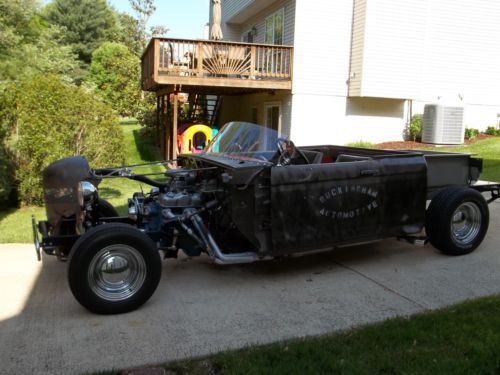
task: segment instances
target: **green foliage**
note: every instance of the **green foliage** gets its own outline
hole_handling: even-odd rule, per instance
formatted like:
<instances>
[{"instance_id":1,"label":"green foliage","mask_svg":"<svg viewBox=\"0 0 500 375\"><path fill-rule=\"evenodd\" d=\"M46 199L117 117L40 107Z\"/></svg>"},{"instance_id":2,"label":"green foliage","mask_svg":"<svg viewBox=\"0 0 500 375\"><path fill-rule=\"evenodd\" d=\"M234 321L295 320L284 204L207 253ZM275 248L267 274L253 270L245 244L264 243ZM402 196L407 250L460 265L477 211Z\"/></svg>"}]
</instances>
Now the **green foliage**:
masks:
<instances>
[{"instance_id":1,"label":"green foliage","mask_svg":"<svg viewBox=\"0 0 500 375\"><path fill-rule=\"evenodd\" d=\"M116 13L110 8L105 0L55 0L48 4L44 10L45 17L51 23L64 28L65 32L63 40L64 44L69 45L78 56L79 59L85 66L91 63L92 52L101 45L104 41L115 40L118 30Z\"/></svg>"},{"instance_id":2,"label":"green foliage","mask_svg":"<svg viewBox=\"0 0 500 375\"><path fill-rule=\"evenodd\" d=\"M140 61L126 46L116 43L106 42L94 51L92 55L92 60L89 77L88 79L96 85L96 90L101 93L106 102L111 105L116 112L122 116L136 116L138 112L141 100L140 79L141 74L140 69Z\"/></svg>"},{"instance_id":3,"label":"green foliage","mask_svg":"<svg viewBox=\"0 0 500 375\"><path fill-rule=\"evenodd\" d=\"M148 37L146 30L148 20L154 13L156 11L155 0L129 0L130 5L136 14L140 31L141 31L141 38L143 43L142 47L145 48Z\"/></svg>"},{"instance_id":4,"label":"green foliage","mask_svg":"<svg viewBox=\"0 0 500 375\"><path fill-rule=\"evenodd\" d=\"M129 15L125 13L118 13L118 31L117 42L127 46L128 49L138 57L141 57L144 47L144 43L142 30L140 28L139 21Z\"/></svg>"},{"instance_id":5,"label":"green foliage","mask_svg":"<svg viewBox=\"0 0 500 375\"><path fill-rule=\"evenodd\" d=\"M95 168L122 162L124 157L123 147L123 137L116 118L110 108L84 89L62 82L57 76L37 76L22 81L17 85L10 87L11 96L7 108L3 113L2 122L7 123L13 136L11 146L15 151L16 177L19 182L19 196L24 204L38 204L42 203L41 172L48 164L61 158L76 155L84 155Z\"/></svg>"},{"instance_id":6,"label":"green foliage","mask_svg":"<svg viewBox=\"0 0 500 375\"><path fill-rule=\"evenodd\" d=\"M0 0L0 81L11 81L25 75L40 73L49 73L60 74L68 77L72 76L77 67L77 63L70 48L60 44L63 33L60 28L47 24L37 13L36 3L31 0L19 0L15 1L5 0Z\"/></svg>"},{"instance_id":7,"label":"green foliage","mask_svg":"<svg viewBox=\"0 0 500 375\"><path fill-rule=\"evenodd\" d=\"M15 1L9 0L0 0L0 50L2 55L11 51L20 44L29 42L36 38L37 31L35 25L32 24L32 20L35 14L35 0L19 0Z\"/></svg>"},{"instance_id":8,"label":"green foliage","mask_svg":"<svg viewBox=\"0 0 500 375\"><path fill-rule=\"evenodd\" d=\"M346 144L346 146L351 147L364 148L368 148L370 149L375 148L375 144L372 143L367 141L359 140L361 141L358 141Z\"/></svg>"},{"instance_id":9,"label":"green foliage","mask_svg":"<svg viewBox=\"0 0 500 375\"><path fill-rule=\"evenodd\" d=\"M6 211L0 211L0 243L27 243L32 242L31 220L31 215L35 215L38 220L43 220L46 212L42 207L23 207ZM120 127L125 139L125 146L124 146L126 157L125 163L128 165L133 164L138 164L161 159L158 150L151 139L142 135L142 129L134 119L127 121L121 121ZM99 186L99 195L110 202L118 211L122 215L127 215L128 209L127 198L131 197L133 193L142 190L141 183L128 179L104 179ZM149 165L136 169L137 173L160 173L165 171L164 167L159 165Z\"/></svg>"},{"instance_id":10,"label":"green foliage","mask_svg":"<svg viewBox=\"0 0 500 375\"><path fill-rule=\"evenodd\" d=\"M138 113L137 118L141 126L145 127L148 133L152 134L156 131L158 119L156 109L157 102L154 93L144 92L144 96Z\"/></svg>"},{"instance_id":11,"label":"green foliage","mask_svg":"<svg viewBox=\"0 0 500 375\"><path fill-rule=\"evenodd\" d=\"M467 139L472 140L476 138L479 134L480 133L478 129L472 128L466 128L465 131L465 139Z\"/></svg>"},{"instance_id":12,"label":"green foliage","mask_svg":"<svg viewBox=\"0 0 500 375\"><path fill-rule=\"evenodd\" d=\"M408 126L406 130L405 139L408 140L416 142L420 142L421 141L422 133L422 115L417 114L417 115L412 116L412 117Z\"/></svg>"},{"instance_id":13,"label":"green foliage","mask_svg":"<svg viewBox=\"0 0 500 375\"><path fill-rule=\"evenodd\" d=\"M485 134L496 136L499 136L500 134L500 130L493 126L490 126L486 129Z\"/></svg>"},{"instance_id":14,"label":"green foliage","mask_svg":"<svg viewBox=\"0 0 500 375\"><path fill-rule=\"evenodd\" d=\"M155 25L157 26L152 26L150 29L150 33L151 37L166 37L166 36L170 29L164 26L160 25Z\"/></svg>"},{"instance_id":15,"label":"green foliage","mask_svg":"<svg viewBox=\"0 0 500 375\"><path fill-rule=\"evenodd\" d=\"M6 130L4 124L0 123L0 205L5 206L5 204L9 199L14 188L14 169L12 163L12 158L6 147Z\"/></svg>"}]
</instances>

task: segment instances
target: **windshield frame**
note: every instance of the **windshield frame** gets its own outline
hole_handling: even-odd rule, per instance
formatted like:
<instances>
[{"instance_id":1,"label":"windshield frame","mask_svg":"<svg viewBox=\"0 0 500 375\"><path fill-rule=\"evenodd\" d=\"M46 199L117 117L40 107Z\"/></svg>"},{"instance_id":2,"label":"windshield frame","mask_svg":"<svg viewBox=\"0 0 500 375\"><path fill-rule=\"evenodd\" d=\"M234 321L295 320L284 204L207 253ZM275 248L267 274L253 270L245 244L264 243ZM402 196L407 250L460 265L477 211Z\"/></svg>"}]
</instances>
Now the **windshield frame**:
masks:
<instances>
[{"instance_id":1,"label":"windshield frame","mask_svg":"<svg viewBox=\"0 0 500 375\"><path fill-rule=\"evenodd\" d=\"M275 161L278 153L278 140L287 138L281 136L277 131L271 128L249 122L239 121L233 121L225 124L201 154L208 156L213 156L246 161L265 162L269 163Z\"/></svg>"}]
</instances>

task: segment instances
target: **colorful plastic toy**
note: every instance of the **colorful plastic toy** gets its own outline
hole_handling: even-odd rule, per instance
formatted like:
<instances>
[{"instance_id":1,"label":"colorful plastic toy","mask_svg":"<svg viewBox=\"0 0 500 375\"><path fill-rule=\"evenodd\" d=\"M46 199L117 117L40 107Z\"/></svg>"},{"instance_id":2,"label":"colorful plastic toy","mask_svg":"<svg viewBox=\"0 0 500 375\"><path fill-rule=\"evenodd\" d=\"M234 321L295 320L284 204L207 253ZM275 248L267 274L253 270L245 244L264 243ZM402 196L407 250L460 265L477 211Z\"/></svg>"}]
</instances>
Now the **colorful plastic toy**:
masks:
<instances>
[{"instance_id":1,"label":"colorful plastic toy","mask_svg":"<svg viewBox=\"0 0 500 375\"><path fill-rule=\"evenodd\" d=\"M178 133L178 148L179 154L196 154L201 152L205 148L216 134L217 134L218 130L210 127L204 124L186 124L179 128Z\"/></svg>"}]
</instances>

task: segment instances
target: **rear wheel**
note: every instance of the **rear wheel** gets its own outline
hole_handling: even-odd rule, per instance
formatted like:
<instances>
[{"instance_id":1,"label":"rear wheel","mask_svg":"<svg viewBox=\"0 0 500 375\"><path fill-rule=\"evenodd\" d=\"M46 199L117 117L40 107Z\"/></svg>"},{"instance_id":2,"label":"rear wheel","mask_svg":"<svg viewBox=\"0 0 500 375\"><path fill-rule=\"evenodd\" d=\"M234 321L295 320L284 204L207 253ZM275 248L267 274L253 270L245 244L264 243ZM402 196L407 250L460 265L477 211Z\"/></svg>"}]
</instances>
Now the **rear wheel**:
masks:
<instances>
[{"instance_id":1,"label":"rear wheel","mask_svg":"<svg viewBox=\"0 0 500 375\"><path fill-rule=\"evenodd\" d=\"M70 254L68 272L68 279L70 288L74 296L84 307L93 312L101 314L113 314L124 313L136 309L148 300L157 288L161 275L161 260L155 244L149 237L132 226L119 223L98 225L85 233L74 245Z\"/></svg>"},{"instance_id":2,"label":"rear wheel","mask_svg":"<svg viewBox=\"0 0 500 375\"><path fill-rule=\"evenodd\" d=\"M485 237L489 223L489 212L487 203L481 194L475 190L468 188L461 188L453 187L442 190L431 202L427 211L426 226L426 231L432 245L444 253L451 255L461 255L469 253L479 246Z\"/></svg>"}]
</instances>

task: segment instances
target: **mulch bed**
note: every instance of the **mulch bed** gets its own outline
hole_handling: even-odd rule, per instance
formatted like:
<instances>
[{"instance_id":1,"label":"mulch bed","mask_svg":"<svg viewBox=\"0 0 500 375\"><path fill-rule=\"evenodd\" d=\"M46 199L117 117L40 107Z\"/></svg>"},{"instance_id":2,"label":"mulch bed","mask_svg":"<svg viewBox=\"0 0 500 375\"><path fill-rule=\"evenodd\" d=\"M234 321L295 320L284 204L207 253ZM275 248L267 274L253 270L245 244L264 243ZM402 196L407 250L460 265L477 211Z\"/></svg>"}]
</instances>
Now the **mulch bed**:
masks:
<instances>
[{"instance_id":1,"label":"mulch bed","mask_svg":"<svg viewBox=\"0 0 500 375\"><path fill-rule=\"evenodd\" d=\"M393 141L391 142L386 142L380 143L375 145L375 148L380 149L419 149L426 146L426 145L419 142L409 141Z\"/></svg>"},{"instance_id":2,"label":"mulch bed","mask_svg":"<svg viewBox=\"0 0 500 375\"><path fill-rule=\"evenodd\" d=\"M380 143L375 145L375 148L380 149L421 149L425 147L429 147L433 144L425 144L420 142L408 141L393 141L391 142L386 142ZM480 140L487 139L493 136L481 133L476 138L472 139L466 139L464 143L465 145L469 145L474 143Z\"/></svg>"}]
</instances>

